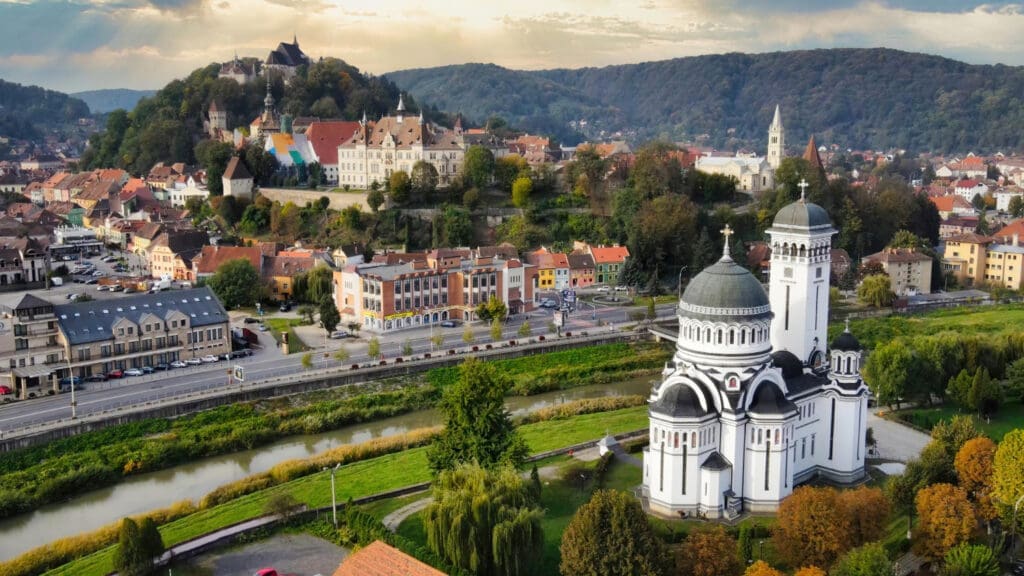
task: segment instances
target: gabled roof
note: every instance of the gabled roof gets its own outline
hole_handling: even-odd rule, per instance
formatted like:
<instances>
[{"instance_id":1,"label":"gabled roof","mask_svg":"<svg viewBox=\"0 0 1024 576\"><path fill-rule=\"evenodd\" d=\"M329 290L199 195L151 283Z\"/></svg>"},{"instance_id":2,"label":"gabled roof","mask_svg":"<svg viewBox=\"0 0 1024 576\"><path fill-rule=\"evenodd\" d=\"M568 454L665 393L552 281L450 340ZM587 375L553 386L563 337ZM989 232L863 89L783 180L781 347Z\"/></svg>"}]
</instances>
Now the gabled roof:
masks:
<instances>
[{"instance_id":1,"label":"gabled roof","mask_svg":"<svg viewBox=\"0 0 1024 576\"><path fill-rule=\"evenodd\" d=\"M593 269L595 266L595 261L591 255L582 253L569 253L567 258L570 269L574 270L587 269Z\"/></svg>"},{"instance_id":2,"label":"gabled roof","mask_svg":"<svg viewBox=\"0 0 1024 576\"><path fill-rule=\"evenodd\" d=\"M306 136L319 160L322 165L336 165L338 161L338 146L350 140L360 127L359 122L351 121L327 121L325 122L312 122L306 132Z\"/></svg>"},{"instance_id":3,"label":"gabled roof","mask_svg":"<svg viewBox=\"0 0 1024 576\"><path fill-rule=\"evenodd\" d=\"M296 274L303 273L313 268L316 264L316 260L311 257L268 256L263 271L265 277L279 277L292 276Z\"/></svg>"},{"instance_id":4,"label":"gabled roof","mask_svg":"<svg viewBox=\"0 0 1024 576\"><path fill-rule=\"evenodd\" d=\"M951 194L937 197L929 197L929 199L936 207L939 212L950 212L957 208L966 209L972 208L970 204L960 195Z\"/></svg>"},{"instance_id":5,"label":"gabled roof","mask_svg":"<svg viewBox=\"0 0 1024 576\"><path fill-rule=\"evenodd\" d=\"M1016 233L1020 238L1024 238L1024 219L1019 219L1011 222L993 234L994 237L1005 240L1011 238Z\"/></svg>"},{"instance_id":6,"label":"gabled roof","mask_svg":"<svg viewBox=\"0 0 1024 576\"><path fill-rule=\"evenodd\" d=\"M444 573L378 540L365 547L349 555L334 573L333 576L446 576Z\"/></svg>"},{"instance_id":7,"label":"gabled roof","mask_svg":"<svg viewBox=\"0 0 1024 576\"><path fill-rule=\"evenodd\" d=\"M228 316L220 302L209 287L168 291L149 294L122 296L115 300L102 300L53 306L62 332L73 345L108 340L113 337L112 326L122 318L137 324L144 315L152 314L164 320L176 310L188 316L191 326L196 327L228 322Z\"/></svg>"},{"instance_id":8,"label":"gabled roof","mask_svg":"<svg viewBox=\"0 0 1024 576\"><path fill-rule=\"evenodd\" d=\"M911 249L899 248L897 249L886 249L880 252L865 257L865 260L888 263L905 263L926 261L930 261L931 257Z\"/></svg>"},{"instance_id":9,"label":"gabled roof","mask_svg":"<svg viewBox=\"0 0 1024 576\"><path fill-rule=\"evenodd\" d=\"M195 259L196 275L214 274L220 266L229 261L239 259L247 259L259 273L262 269L263 253L259 247L204 246L203 245L200 255Z\"/></svg>"},{"instance_id":10,"label":"gabled roof","mask_svg":"<svg viewBox=\"0 0 1024 576\"><path fill-rule=\"evenodd\" d=\"M233 156L229 161L223 175L224 178L230 181L237 180L252 179L253 177L238 156Z\"/></svg>"},{"instance_id":11,"label":"gabled roof","mask_svg":"<svg viewBox=\"0 0 1024 576\"><path fill-rule=\"evenodd\" d=\"M612 246L608 247L591 247L590 251L594 259L596 264L621 263L625 261L629 256L628 248L624 246Z\"/></svg>"},{"instance_id":12,"label":"gabled roof","mask_svg":"<svg viewBox=\"0 0 1024 576\"><path fill-rule=\"evenodd\" d=\"M989 244L995 241L994 238L973 233L964 234L948 237L947 242L957 242L973 244ZM1002 233L1007 228L1005 228L998 233Z\"/></svg>"}]
</instances>

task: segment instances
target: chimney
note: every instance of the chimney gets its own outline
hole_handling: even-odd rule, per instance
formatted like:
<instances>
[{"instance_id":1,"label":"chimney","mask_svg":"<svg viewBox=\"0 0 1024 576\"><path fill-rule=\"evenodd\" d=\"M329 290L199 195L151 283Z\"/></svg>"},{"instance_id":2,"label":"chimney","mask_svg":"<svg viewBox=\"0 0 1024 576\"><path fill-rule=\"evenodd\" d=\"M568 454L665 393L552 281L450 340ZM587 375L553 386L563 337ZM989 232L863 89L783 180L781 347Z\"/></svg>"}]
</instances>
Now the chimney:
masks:
<instances>
[{"instance_id":1,"label":"chimney","mask_svg":"<svg viewBox=\"0 0 1024 576\"><path fill-rule=\"evenodd\" d=\"M1015 247L1019 246L1019 233L1014 232L1012 236L1012 245Z\"/></svg>"}]
</instances>

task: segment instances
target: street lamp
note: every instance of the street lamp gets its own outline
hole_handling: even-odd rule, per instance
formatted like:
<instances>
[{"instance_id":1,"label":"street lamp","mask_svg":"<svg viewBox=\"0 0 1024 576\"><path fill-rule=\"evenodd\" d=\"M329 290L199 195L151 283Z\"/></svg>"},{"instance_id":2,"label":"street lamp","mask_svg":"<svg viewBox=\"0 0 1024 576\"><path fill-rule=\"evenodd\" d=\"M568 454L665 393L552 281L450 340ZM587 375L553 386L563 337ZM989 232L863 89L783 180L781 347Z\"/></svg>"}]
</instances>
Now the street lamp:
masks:
<instances>
[{"instance_id":1,"label":"street lamp","mask_svg":"<svg viewBox=\"0 0 1024 576\"><path fill-rule=\"evenodd\" d=\"M71 345L69 339L68 344L68 350L66 359L67 361L69 373L69 380L71 391L71 405L72 419L77 419L77 406L75 392L76 385L75 385L71 362Z\"/></svg>"},{"instance_id":2,"label":"street lamp","mask_svg":"<svg viewBox=\"0 0 1024 576\"><path fill-rule=\"evenodd\" d=\"M333 468L330 468L331 480L332 504L332 516L335 529L338 528L335 483L335 474L341 464L339 461Z\"/></svg>"},{"instance_id":3,"label":"street lamp","mask_svg":"<svg viewBox=\"0 0 1024 576\"><path fill-rule=\"evenodd\" d=\"M759 544L759 560L764 560L764 547L765 541L760 539Z\"/></svg>"},{"instance_id":4,"label":"street lamp","mask_svg":"<svg viewBox=\"0 0 1024 576\"><path fill-rule=\"evenodd\" d=\"M687 265L682 265L680 269L678 274L677 285L677 299L681 299L681 279L683 272L687 269Z\"/></svg>"}]
</instances>

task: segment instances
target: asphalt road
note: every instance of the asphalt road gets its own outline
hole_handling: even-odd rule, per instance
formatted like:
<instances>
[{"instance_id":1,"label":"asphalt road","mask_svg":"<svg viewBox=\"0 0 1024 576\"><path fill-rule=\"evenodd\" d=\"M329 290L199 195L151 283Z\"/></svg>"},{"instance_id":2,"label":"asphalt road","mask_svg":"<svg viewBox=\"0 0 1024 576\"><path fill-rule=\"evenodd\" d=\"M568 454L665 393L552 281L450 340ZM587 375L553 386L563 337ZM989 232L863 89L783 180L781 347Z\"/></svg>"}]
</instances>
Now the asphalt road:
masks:
<instances>
[{"instance_id":1,"label":"asphalt road","mask_svg":"<svg viewBox=\"0 0 1024 576\"><path fill-rule=\"evenodd\" d=\"M150 375L112 380L102 383L84 383L84 389L75 392L78 418L103 412L201 391L227 387L230 383L227 373L234 364L244 367L246 383L302 373L302 354L282 355L269 333L261 333L261 342L266 345L251 357L177 369ZM460 348L474 344L482 346L491 342L489 326L477 322L473 327L475 336L472 344L467 344L463 339L465 327L461 325L453 328L419 328L380 336L381 353L385 360L407 355L405 348L410 347L413 355L432 351L431 334L440 335L444 339L438 349ZM71 418L71 393L65 393L0 404L0 436L27 427L47 424ZM367 348L370 334L362 334L356 339L307 341L307 345L313 346L314 368L368 363ZM571 314L563 331L591 331L603 329L610 324L620 324L628 320L630 312L646 310L646 306L623 308L581 305L582 309ZM542 309L526 315L521 314L503 326L503 339L516 339L522 323L529 320L532 335L547 334L553 315L551 310ZM330 352L344 346L351 356L343 362L334 359ZM675 303L657 306L659 317L669 317L674 313ZM237 317L232 326L242 326L242 317Z\"/></svg>"}]
</instances>

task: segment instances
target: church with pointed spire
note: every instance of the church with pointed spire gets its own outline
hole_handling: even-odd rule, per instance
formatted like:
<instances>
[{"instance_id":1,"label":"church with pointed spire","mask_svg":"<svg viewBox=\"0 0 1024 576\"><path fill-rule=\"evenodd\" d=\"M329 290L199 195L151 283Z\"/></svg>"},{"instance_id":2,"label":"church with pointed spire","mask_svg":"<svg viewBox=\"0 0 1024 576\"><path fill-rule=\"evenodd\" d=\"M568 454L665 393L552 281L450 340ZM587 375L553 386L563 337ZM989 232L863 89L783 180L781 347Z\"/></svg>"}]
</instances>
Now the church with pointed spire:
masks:
<instances>
[{"instance_id":1,"label":"church with pointed spire","mask_svg":"<svg viewBox=\"0 0 1024 576\"><path fill-rule=\"evenodd\" d=\"M768 233L772 246L769 291L744 267L734 261L729 251L730 228L725 227L722 258L693 278L679 300L677 312L679 324L675 353L649 397L649 444L643 454L643 500L649 512L672 517L735 518L744 512L772 512L798 486L817 478L843 484L858 482L864 475L868 390L860 375L862 348L848 329L828 345L830 253L831 238L836 232L825 210L803 198L779 210Z\"/></svg>"},{"instance_id":2,"label":"church with pointed spire","mask_svg":"<svg viewBox=\"0 0 1024 576\"><path fill-rule=\"evenodd\" d=\"M731 156L702 155L695 162L695 169L708 174L718 174L733 177L737 183L737 191L752 195L765 191L773 190L775 186L774 173L780 164L785 152L785 133L781 118L780 107L776 105L773 120L769 127L768 144L766 156L738 154Z\"/></svg>"}]
</instances>

